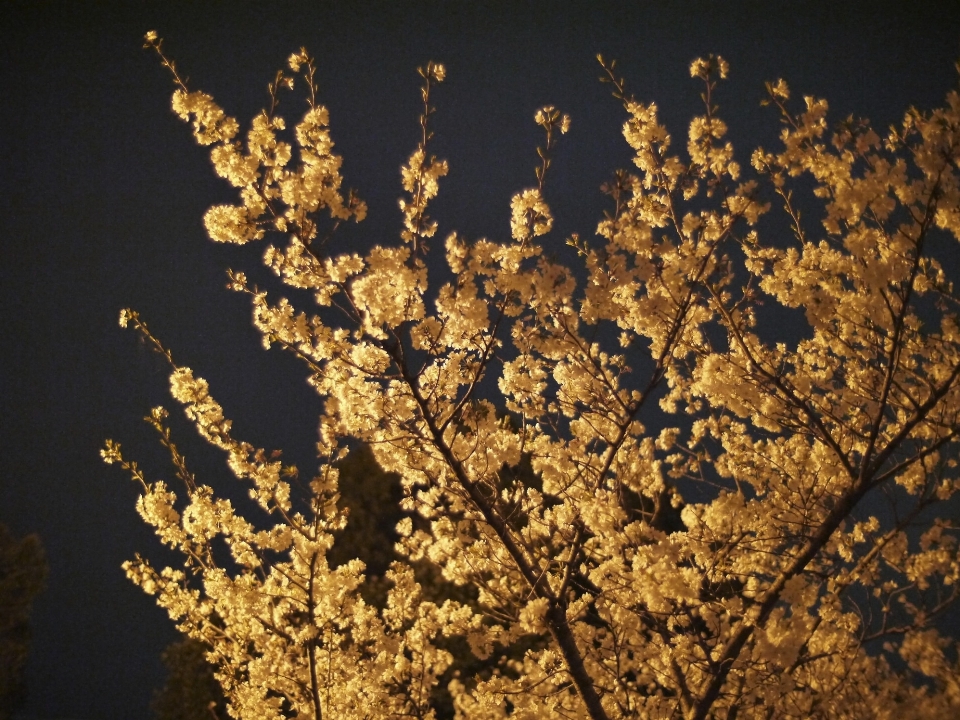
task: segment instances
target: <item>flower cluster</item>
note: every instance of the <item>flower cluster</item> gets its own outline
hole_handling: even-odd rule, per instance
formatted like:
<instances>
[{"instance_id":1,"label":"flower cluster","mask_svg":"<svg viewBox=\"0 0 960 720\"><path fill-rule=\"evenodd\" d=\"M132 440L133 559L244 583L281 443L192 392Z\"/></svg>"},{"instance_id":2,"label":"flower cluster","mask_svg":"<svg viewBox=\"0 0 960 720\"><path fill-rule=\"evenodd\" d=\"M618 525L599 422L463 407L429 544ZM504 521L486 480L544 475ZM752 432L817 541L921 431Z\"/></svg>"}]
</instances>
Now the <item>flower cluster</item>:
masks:
<instances>
[{"instance_id":1,"label":"flower cluster","mask_svg":"<svg viewBox=\"0 0 960 720\"><path fill-rule=\"evenodd\" d=\"M318 252L317 212L326 208L334 221L363 216L363 204L340 194L340 159L332 154L326 110L315 103L312 59L301 49L288 64L306 77L310 110L294 133L302 165L288 171L294 149L276 137L285 125L269 110L255 118L245 151L232 141L236 128L205 95L182 91L176 102L201 143L214 143L214 170L240 189L242 204L210 211L211 237L245 242L275 230L292 235L286 247L269 247L264 262L288 285L313 291L319 307L310 315L232 275L231 287L250 293L265 345L279 344L303 359L325 406L320 420L320 472L299 497L279 459L236 439L204 380L173 364L170 389L202 436L222 451L265 515L252 522L189 475L158 410L150 416L188 490L185 504L162 482L152 483L109 442L103 459L121 463L145 489L137 508L165 543L180 549L193 575L136 559L127 573L171 612L182 630L206 643L235 718L435 716L434 698L445 692L459 718L777 718L948 717L960 712L957 649L931 626L960 594L956 530L943 516L960 486L955 456L960 442L960 329L953 309L959 303L936 255L934 238L960 238L960 95L929 115L914 110L883 139L861 121L847 120L830 135L826 102L808 97L797 113L784 82L769 85L769 101L783 117L782 149L754 151L747 171L738 164L710 96L729 68L719 56L694 61L690 74L704 84L705 114L691 121L684 158L674 152L655 105L633 100L610 64L603 67L628 117L622 129L638 174L621 171L603 187L614 207L597 228L598 247L572 240L586 267L565 268L547 251L553 219L543 193L556 128L566 133L570 120L548 105L534 115L547 134L534 187L512 197L511 240L446 238L447 279L432 280L422 256L438 226L425 213L448 166L427 153L430 87L444 79L443 65L424 68L422 136L402 174L403 244L354 253ZM368 443L381 467L402 477L404 510L388 594L381 604L366 601L362 562L329 566L332 532L348 521L337 505L339 449L354 439ZM805 317L808 331L791 342L769 339L770 305ZM794 230L792 242L764 241L764 217L776 202ZM796 197L807 186L824 210L819 222L802 221ZM433 567L441 601L427 600L421 583L423 567ZM161 347L132 310L120 316Z\"/></svg>"}]
</instances>

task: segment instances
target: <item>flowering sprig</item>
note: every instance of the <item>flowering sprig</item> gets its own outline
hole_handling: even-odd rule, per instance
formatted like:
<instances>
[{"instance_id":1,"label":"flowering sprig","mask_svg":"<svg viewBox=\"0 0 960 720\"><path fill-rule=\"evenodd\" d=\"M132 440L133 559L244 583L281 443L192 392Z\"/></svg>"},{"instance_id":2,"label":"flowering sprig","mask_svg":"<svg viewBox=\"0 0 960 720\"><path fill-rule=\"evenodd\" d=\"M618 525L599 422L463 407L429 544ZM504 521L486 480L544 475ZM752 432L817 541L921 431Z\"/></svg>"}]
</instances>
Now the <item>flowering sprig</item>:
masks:
<instances>
[{"instance_id":1,"label":"flowering sprig","mask_svg":"<svg viewBox=\"0 0 960 720\"><path fill-rule=\"evenodd\" d=\"M553 218L549 207L543 198L543 191L546 173L551 163L551 152L556 144L555 130L564 135L570 128L570 115L562 114L552 106L544 106L536 111L534 119L537 124L544 128L546 136L545 146L536 148L542 163L534 169L538 184L536 188L528 189L514 195L511 202L511 228L514 239L520 241L522 248L533 237L544 235L552 229Z\"/></svg>"},{"instance_id":2,"label":"flowering sprig","mask_svg":"<svg viewBox=\"0 0 960 720\"><path fill-rule=\"evenodd\" d=\"M192 122L197 143L213 146L211 155L216 173L241 190L241 205L218 205L209 210L204 219L208 233L215 241L241 243L263 238L268 229L291 233L300 243L323 245L327 237L318 239L318 212L326 208L333 222L332 234L342 221L352 218L359 223L366 215L366 205L350 191L345 199L341 193L340 158L331 152L333 144L329 137L327 109L316 103L315 63L304 50L290 57L290 68L302 74L307 89L309 110L294 130L300 153L301 166L293 169L288 167L293 157L293 145L278 139L278 133L286 129L286 120L276 114L280 89L293 89L293 78L279 71L268 87L270 106L254 118L247 140L247 152L236 138L240 127L235 119L226 115L208 94L191 91L162 50L162 41L153 30L145 38L145 47L153 49L173 76L177 88L173 98L173 108L182 119Z\"/></svg>"},{"instance_id":3,"label":"flowering sprig","mask_svg":"<svg viewBox=\"0 0 960 720\"><path fill-rule=\"evenodd\" d=\"M436 234L437 224L426 215L427 203L437 195L439 178L447 175L448 167L446 160L437 161L431 154L428 160L427 147L433 134L429 127L429 119L436 109L430 105L430 93L433 85L443 82L446 75L445 66L429 61L426 66L418 68L418 73L423 80L421 91L423 110L420 116L421 137L417 148L411 156L407 165L401 168L402 186L411 196L409 200L401 198L399 203L403 216L404 228L401 232L401 238L412 246L412 258L420 252L426 252L425 240Z\"/></svg>"},{"instance_id":4,"label":"flowering sprig","mask_svg":"<svg viewBox=\"0 0 960 720\"><path fill-rule=\"evenodd\" d=\"M545 129L546 141L544 147L538 147L537 152L542 164L534 170L538 181L538 189L542 192L546 172L551 163L550 152L555 146L557 142L553 132L558 129L561 134L566 134L570 127L571 120L569 115L561 113L552 106L547 105L537 110L534 117L536 123Z\"/></svg>"}]
</instances>

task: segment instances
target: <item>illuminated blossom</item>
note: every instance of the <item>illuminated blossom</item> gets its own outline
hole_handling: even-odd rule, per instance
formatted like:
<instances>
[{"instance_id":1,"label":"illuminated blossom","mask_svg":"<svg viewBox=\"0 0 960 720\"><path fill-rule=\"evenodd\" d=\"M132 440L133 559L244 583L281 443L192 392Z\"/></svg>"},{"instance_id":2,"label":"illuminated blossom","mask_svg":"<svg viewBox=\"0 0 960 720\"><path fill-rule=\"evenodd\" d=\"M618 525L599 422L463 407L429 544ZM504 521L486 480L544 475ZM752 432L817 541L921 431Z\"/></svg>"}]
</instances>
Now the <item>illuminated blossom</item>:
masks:
<instances>
[{"instance_id":1,"label":"illuminated blossom","mask_svg":"<svg viewBox=\"0 0 960 720\"><path fill-rule=\"evenodd\" d=\"M248 243L275 231L286 243L268 247L263 261L286 285L311 291L318 305L310 314L231 273L231 288L249 294L264 345L278 344L303 360L324 407L319 421L319 471L309 483L274 455L238 439L206 382L174 362L133 310L120 314L172 363L171 391L203 438L219 449L260 510L247 516L191 476L158 408L147 419L169 452L186 494L152 482L108 440L102 457L125 468L143 489L136 509L163 541L183 553L184 569L157 569L141 557L124 565L128 575L169 612L181 631L205 643L234 718L434 718L436 694L446 693L459 718L934 718L960 715L958 650L931 623L960 593L957 528L945 518L959 485L956 456L960 434L960 338L954 290L933 250L960 239L960 95L928 114L913 110L883 138L860 121L827 122L827 102L808 96L796 110L784 81L768 85L768 99L784 120L777 150L756 149L744 171L709 98L729 68L719 56L694 61L689 73L704 84L705 113L690 123L685 157L675 154L656 105L632 100L610 64L603 67L626 111L623 133L636 167L602 186L614 203L591 244L572 236L582 268L561 265L544 190L555 128L566 133L570 118L545 105L534 116L547 135L535 186L511 198L511 238L469 240L454 233L443 243L448 273L423 259L439 225L425 213L449 167L428 153L431 86L446 76L442 64L423 68L421 140L401 170L401 244L379 244L364 255L339 250L333 229L366 213L362 202L341 190L340 158L332 153L328 111L316 103L312 60L303 49L288 61L306 79L309 110L290 133L280 117L258 114L242 147L237 125L207 95L178 87L173 107L211 151L215 171L240 190L241 205L215 205L205 218L213 240ZM381 467L401 477L405 513L384 599L374 603L361 561L331 566L327 554L348 519L338 505L338 459L355 440L368 443ZM807 323L792 341L772 339L767 308L777 306ZM766 232L765 217L776 204L794 237ZM429 565L442 600L426 596L421 575ZM468 672L472 660L488 662L483 673Z\"/></svg>"}]
</instances>

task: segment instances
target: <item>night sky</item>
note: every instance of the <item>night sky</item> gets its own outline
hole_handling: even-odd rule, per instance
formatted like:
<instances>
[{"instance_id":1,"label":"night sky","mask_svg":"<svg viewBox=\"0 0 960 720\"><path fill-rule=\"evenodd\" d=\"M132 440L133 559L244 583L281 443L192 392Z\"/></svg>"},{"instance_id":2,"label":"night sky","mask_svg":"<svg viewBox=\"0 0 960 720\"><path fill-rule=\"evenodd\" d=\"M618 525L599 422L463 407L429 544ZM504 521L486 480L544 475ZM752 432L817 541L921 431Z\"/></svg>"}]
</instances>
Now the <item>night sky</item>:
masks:
<instances>
[{"instance_id":1,"label":"night sky","mask_svg":"<svg viewBox=\"0 0 960 720\"><path fill-rule=\"evenodd\" d=\"M773 148L778 125L773 111L759 107L764 80L787 79L795 93L827 97L835 119L857 112L884 129L910 105L934 107L956 81L953 63L960 55L960 3L795 2L437 3L32 2L0 8L0 254L0 520L18 534L39 532L51 562L48 588L33 607L34 642L28 669L29 699L22 718L95 720L146 718L152 690L162 684L161 650L177 636L166 614L124 578L120 565L139 551L162 562L166 556L134 512L138 488L97 454L106 436L116 440L156 478L171 476L142 417L154 404L173 406L162 361L116 323L120 307L136 308L179 360L211 381L212 391L235 422L236 435L266 448L281 448L309 474L320 401L304 383L305 372L289 355L262 351L245 297L224 290L226 267L243 268L255 279L263 246L225 247L207 241L200 218L212 203L233 201L232 190L212 173L207 154L170 110L172 84L154 55L140 49L145 30L156 29L182 73L244 123L264 104L266 83L301 44L317 57L320 89L347 179L371 207L368 220L338 237L339 249L399 241L399 168L418 142L419 82L415 69L430 59L445 62L449 79L435 91L434 153L451 163L430 214L440 222L440 239L454 228L471 238L508 236L510 195L534 184L535 147L541 138L532 113L547 102L572 115L572 131L561 140L545 190L557 220L553 235L562 256L562 239L574 231L589 239L605 205L597 187L630 158L620 133L624 111L597 80L596 53L615 59L639 100L656 100L678 146L700 99L687 69L692 58L714 52L731 62L731 79L720 86L718 101L743 165L757 140ZM230 483L219 457L175 421L176 438L203 483ZM282 107L290 124L303 112L297 99Z\"/></svg>"}]
</instances>

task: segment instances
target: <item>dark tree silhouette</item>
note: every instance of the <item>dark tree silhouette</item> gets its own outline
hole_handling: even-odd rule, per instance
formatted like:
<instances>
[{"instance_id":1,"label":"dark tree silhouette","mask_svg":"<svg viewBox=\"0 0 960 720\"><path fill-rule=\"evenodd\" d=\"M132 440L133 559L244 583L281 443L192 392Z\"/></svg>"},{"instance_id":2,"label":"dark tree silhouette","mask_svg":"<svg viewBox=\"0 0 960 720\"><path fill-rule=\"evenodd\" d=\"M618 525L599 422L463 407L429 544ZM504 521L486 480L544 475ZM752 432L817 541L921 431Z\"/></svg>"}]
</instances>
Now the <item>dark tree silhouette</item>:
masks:
<instances>
[{"instance_id":1,"label":"dark tree silhouette","mask_svg":"<svg viewBox=\"0 0 960 720\"><path fill-rule=\"evenodd\" d=\"M24 701L27 690L23 674L23 669L27 659L31 637L29 618L32 601L43 588L48 571L48 567L42 545L38 536L33 533L17 541L5 525L0 524L0 720L7 720Z\"/></svg>"}]
</instances>

